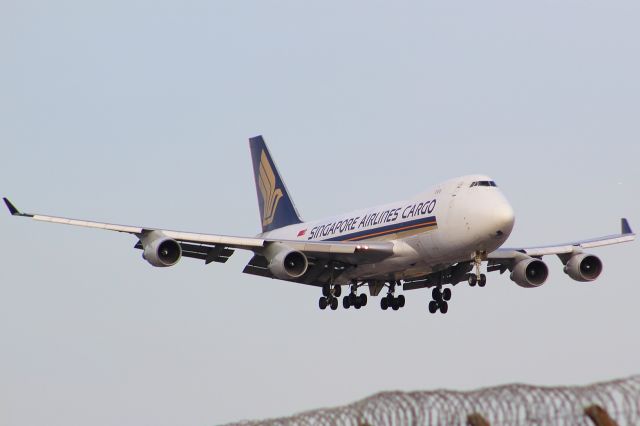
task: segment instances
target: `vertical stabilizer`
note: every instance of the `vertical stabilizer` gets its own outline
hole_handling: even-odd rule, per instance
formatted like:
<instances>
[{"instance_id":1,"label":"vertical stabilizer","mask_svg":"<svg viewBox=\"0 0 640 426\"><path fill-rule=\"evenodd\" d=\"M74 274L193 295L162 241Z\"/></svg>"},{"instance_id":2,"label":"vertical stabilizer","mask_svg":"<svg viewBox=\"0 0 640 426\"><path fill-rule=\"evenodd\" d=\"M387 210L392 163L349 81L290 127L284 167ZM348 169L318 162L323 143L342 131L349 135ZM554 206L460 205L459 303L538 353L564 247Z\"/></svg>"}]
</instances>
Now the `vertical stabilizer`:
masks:
<instances>
[{"instance_id":1,"label":"vertical stabilizer","mask_svg":"<svg viewBox=\"0 0 640 426\"><path fill-rule=\"evenodd\" d=\"M270 154L262 136L257 136L249 139L251 153L261 221L262 231L266 232L286 226L302 222L290 196Z\"/></svg>"}]
</instances>

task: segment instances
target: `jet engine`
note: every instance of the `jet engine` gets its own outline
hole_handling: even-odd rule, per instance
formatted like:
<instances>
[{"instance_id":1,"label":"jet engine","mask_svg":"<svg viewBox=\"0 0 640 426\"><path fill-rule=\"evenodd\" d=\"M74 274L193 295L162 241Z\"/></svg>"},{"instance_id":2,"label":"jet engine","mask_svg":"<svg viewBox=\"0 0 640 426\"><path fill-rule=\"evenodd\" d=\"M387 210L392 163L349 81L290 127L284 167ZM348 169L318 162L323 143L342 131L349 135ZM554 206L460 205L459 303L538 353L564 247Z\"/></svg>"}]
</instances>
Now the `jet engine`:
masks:
<instances>
[{"instance_id":1,"label":"jet engine","mask_svg":"<svg viewBox=\"0 0 640 426\"><path fill-rule=\"evenodd\" d=\"M518 262L511 271L510 279L520 286L526 288L532 288L540 286L545 283L548 276L548 268L545 263L541 260L533 258L524 259Z\"/></svg>"},{"instance_id":2,"label":"jet engine","mask_svg":"<svg viewBox=\"0 0 640 426\"><path fill-rule=\"evenodd\" d=\"M155 231L142 238L143 252L142 257L155 267L167 267L175 265L180 259L182 255L182 250L180 244L176 241L166 237L160 232Z\"/></svg>"},{"instance_id":3,"label":"jet engine","mask_svg":"<svg viewBox=\"0 0 640 426\"><path fill-rule=\"evenodd\" d=\"M564 272L576 281L585 282L593 281L601 274L603 267L601 260L596 256L588 254L575 254L565 263Z\"/></svg>"},{"instance_id":4,"label":"jet engine","mask_svg":"<svg viewBox=\"0 0 640 426\"><path fill-rule=\"evenodd\" d=\"M272 274L277 278L287 280L298 278L305 274L308 268L308 260L304 253L292 249L282 244L274 243L265 250L265 256L269 262L268 267Z\"/></svg>"}]
</instances>

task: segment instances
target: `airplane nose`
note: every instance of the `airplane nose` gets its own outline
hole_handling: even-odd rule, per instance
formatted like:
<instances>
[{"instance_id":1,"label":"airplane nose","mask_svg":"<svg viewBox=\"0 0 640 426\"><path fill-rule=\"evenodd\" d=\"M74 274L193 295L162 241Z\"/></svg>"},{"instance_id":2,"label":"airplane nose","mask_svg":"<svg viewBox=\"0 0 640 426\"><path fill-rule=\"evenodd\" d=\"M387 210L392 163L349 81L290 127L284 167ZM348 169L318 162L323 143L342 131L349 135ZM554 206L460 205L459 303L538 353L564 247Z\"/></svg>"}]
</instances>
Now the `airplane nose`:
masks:
<instances>
[{"instance_id":1,"label":"airplane nose","mask_svg":"<svg viewBox=\"0 0 640 426\"><path fill-rule=\"evenodd\" d=\"M504 242L510 234L513 228L515 220L514 210L507 200L501 194L497 194L489 199L485 199L481 206L477 206L475 224L480 238L485 238L490 237Z\"/></svg>"},{"instance_id":2,"label":"airplane nose","mask_svg":"<svg viewBox=\"0 0 640 426\"><path fill-rule=\"evenodd\" d=\"M503 198L501 201L496 203L492 210L493 210L491 222L495 230L496 236L501 236L508 237L513 228L515 220L515 214L511 205Z\"/></svg>"}]
</instances>

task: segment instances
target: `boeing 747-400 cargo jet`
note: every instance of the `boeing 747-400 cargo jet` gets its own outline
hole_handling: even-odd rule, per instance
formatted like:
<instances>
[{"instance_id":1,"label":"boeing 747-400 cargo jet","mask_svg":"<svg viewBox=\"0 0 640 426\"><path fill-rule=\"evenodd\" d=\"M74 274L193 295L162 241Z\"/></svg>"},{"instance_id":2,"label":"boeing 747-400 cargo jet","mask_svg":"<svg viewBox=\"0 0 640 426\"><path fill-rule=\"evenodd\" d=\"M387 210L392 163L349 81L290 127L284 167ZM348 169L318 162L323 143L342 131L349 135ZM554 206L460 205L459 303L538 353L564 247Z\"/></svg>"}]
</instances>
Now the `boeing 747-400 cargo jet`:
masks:
<instances>
[{"instance_id":1,"label":"boeing 747-400 cargo jet","mask_svg":"<svg viewBox=\"0 0 640 426\"><path fill-rule=\"evenodd\" d=\"M620 234L550 246L526 248L501 248L514 227L514 210L493 180L484 175L471 175L451 179L409 199L311 222L304 222L298 213L262 137L250 138L250 144L263 233L253 238L183 232L143 227L119 225L20 212L8 199L3 199L12 215L27 217L40 221L96 228L133 234L138 240L135 248L143 250L142 257L154 267L174 266L183 256L211 262L225 263L236 249L251 250L254 255L242 272L322 288L319 309L337 309L342 287L347 285L348 293L342 299L342 307L359 309L367 304L367 294L358 290L368 286L370 296L378 296L385 287L387 294L381 298L380 308L397 310L405 305L404 295L396 295L397 289L410 290L432 287L432 298L427 306L431 313L446 313L451 296L450 287L466 280L470 286L486 285L486 276L481 271L483 262L487 262L487 271L510 272L510 279L523 288L540 287L548 278L548 268L541 258L546 255L557 255L564 265L564 272L577 281L594 281L602 271L601 259L583 250L634 240L635 236L625 218Z\"/></svg>"}]
</instances>

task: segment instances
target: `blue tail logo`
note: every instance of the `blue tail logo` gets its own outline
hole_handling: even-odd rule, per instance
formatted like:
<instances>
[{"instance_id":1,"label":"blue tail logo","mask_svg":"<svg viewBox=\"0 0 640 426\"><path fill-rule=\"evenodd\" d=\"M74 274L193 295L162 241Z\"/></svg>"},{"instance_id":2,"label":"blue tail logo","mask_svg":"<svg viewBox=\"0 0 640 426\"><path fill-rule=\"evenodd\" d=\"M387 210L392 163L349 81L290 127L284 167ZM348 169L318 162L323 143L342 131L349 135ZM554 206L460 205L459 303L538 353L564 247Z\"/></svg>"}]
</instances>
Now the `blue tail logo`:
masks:
<instances>
[{"instance_id":1,"label":"blue tail logo","mask_svg":"<svg viewBox=\"0 0 640 426\"><path fill-rule=\"evenodd\" d=\"M283 197L283 193L281 189L276 187L276 179L274 171L269 162L265 152L263 149L261 156L259 171L259 189L262 195L263 209L263 213L262 226L265 227L269 225L273 222L279 201Z\"/></svg>"},{"instance_id":2,"label":"blue tail logo","mask_svg":"<svg viewBox=\"0 0 640 426\"><path fill-rule=\"evenodd\" d=\"M302 222L290 196L265 143L261 135L250 139L250 146L252 157L254 171L254 175L260 211L262 231L266 232L286 226Z\"/></svg>"}]
</instances>

